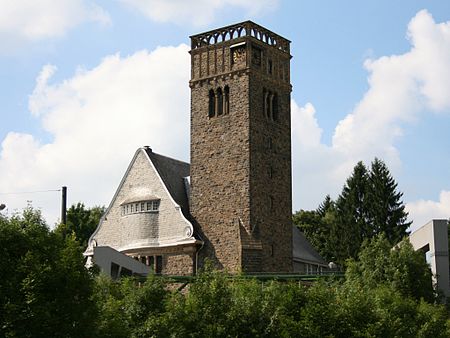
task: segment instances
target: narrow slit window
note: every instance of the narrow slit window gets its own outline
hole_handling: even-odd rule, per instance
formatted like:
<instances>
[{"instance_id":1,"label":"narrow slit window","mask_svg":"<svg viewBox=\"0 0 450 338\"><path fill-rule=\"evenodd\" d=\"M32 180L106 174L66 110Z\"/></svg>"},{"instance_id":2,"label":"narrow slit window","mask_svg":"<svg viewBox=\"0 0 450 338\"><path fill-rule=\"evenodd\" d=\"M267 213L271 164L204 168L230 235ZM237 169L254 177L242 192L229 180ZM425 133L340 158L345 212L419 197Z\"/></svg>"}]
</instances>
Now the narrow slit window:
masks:
<instances>
[{"instance_id":1,"label":"narrow slit window","mask_svg":"<svg viewBox=\"0 0 450 338\"><path fill-rule=\"evenodd\" d=\"M212 88L209 92L209 111L208 115L210 118L215 116L215 94L213 89Z\"/></svg>"},{"instance_id":2,"label":"narrow slit window","mask_svg":"<svg viewBox=\"0 0 450 338\"><path fill-rule=\"evenodd\" d=\"M217 93L217 115L222 115L223 113L223 96L222 89L220 88L218 88Z\"/></svg>"},{"instance_id":3,"label":"narrow slit window","mask_svg":"<svg viewBox=\"0 0 450 338\"><path fill-rule=\"evenodd\" d=\"M272 104L272 113L273 121L277 121L278 119L278 98L277 94L275 94L273 95Z\"/></svg>"},{"instance_id":4,"label":"narrow slit window","mask_svg":"<svg viewBox=\"0 0 450 338\"><path fill-rule=\"evenodd\" d=\"M266 101L267 91L264 87L263 89L263 112L264 116L267 116L267 106Z\"/></svg>"},{"instance_id":5,"label":"narrow slit window","mask_svg":"<svg viewBox=\"0 0 450 338\"><path fill-rule=\"evenodd\" d=\"M230 93L229 86L225 86L224 91L224 114L229 114L229 99Z\"/></svg>"}]
</instances>

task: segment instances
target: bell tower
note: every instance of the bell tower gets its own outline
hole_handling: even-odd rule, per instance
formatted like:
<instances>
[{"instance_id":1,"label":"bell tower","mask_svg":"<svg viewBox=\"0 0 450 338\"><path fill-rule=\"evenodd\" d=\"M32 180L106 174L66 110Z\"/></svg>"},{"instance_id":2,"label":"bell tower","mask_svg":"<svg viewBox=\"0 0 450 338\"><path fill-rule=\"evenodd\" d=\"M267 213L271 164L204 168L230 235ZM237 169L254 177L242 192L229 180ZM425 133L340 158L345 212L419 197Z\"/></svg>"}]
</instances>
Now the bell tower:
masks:
<instances>
[{"instance_id":1,"label":"bell tower","mask_svg":"<svg viewBox=\"0 0 450 338\"><path fill-rule=\"evenodd\" d=\"M191 200L190 211L205 243L199 253L199 265L208 257L217 267L233 272L292 272L292 221L291 178L290 73L290 41L250 21L246 21L200 34L191 36Z\"/></svg>"}]
</instances>

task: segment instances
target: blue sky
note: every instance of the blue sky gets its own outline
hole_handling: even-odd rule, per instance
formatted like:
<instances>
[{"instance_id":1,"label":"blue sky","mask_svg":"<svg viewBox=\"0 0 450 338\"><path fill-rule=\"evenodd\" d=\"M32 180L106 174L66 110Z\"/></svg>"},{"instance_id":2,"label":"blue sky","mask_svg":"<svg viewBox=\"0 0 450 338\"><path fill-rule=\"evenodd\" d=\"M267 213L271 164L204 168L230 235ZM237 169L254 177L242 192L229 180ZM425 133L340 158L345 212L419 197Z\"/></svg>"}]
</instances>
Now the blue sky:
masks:
<instances>
[{"instance_id":1,"label":"blue sky","mask_svg":"<svg viewBox=\"0 0 450 338\"><path fill-rule=\"evenodd\" d=\"M316 208L327 193L337 196L356 162L362 160L368 164L376 156L385 160L395 177L416 227L432 218L450 218L450 164L448 131L450 124L450 1L288 1L194 0L190 1L134 0L101 1L77 0L10 1L0 0L0 98L1 106L0 135L0 202L8 204L8 214L19 210L30 201L44 213L51 225L58 220L59 192L21 193L57 189L65 184L69 190L69 203L84 202L88 205L107 205L111 198L136 148L149 144L158 153L189 161L189 35L233 23L250 19L291 40L291 62L293 144L294 210Z\"/></svg>"}]
</instances>

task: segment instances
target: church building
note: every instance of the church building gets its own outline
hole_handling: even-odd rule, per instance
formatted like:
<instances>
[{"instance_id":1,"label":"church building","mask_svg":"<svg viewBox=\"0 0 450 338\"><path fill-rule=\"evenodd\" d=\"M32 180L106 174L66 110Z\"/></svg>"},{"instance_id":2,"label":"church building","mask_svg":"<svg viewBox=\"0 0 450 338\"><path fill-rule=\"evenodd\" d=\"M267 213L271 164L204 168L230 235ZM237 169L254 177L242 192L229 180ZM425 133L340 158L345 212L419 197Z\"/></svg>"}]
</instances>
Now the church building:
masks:
<instances>
[{"instance_id":1,"label":"church building","mask_svg":"<svg viewBox=\"0 0 450 338\"><path fill-rule=\"evenodd\" d=\"M310 262L301 262L302 248L294 248L293 243L301 243L292 224L291 135L290 96L290 41L250 21L246 21L200 34L191 36L191 160L189 164L157 154L148 146L137 150L99 226L91 237L85 255L92 256L96 247L107 246L141 261L160 274L194 274L208 259L218 268L234 273L242 271L247 273L270 272L293 272L295 264L307 264L322 268L327 264L315 253Z\"/></svg>"}]
</instances>

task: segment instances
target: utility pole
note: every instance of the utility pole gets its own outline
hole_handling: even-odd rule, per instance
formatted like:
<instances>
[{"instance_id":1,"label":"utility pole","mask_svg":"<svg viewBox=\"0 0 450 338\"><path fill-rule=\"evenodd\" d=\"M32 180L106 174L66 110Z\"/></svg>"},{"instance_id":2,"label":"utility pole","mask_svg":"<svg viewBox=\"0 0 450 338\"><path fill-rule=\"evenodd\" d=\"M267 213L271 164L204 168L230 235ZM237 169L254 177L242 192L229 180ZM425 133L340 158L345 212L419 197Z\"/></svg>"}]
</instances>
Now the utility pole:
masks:
<instances>
[{"instance_id":1,"label":"utility pole","mask_svg":"<svg viewBox=\"0 0 450 338\"><path fill-rule=\"evenodd\" d=\"M68 187L64 186L62 188L62 195L61 214L61 223L65 225L67 220L67 188Z\"/></svg>"}]
</instances>

